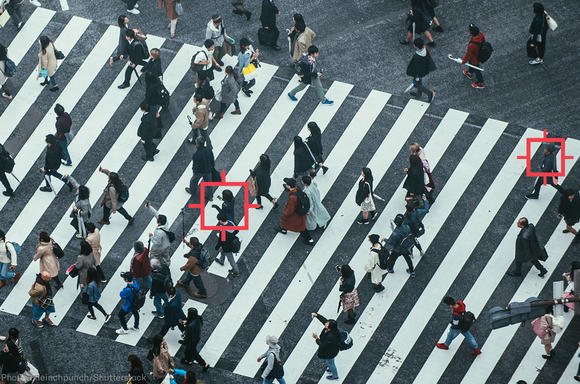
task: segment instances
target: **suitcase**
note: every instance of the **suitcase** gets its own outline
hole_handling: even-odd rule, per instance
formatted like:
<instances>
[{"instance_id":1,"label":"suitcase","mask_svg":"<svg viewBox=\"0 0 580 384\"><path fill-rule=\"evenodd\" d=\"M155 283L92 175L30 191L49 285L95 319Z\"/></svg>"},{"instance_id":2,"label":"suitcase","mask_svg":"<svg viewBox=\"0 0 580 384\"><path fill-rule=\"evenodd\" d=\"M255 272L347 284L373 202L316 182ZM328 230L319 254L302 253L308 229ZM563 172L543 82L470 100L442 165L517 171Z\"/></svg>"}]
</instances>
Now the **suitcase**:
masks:
<instances>
[{"instance_id":1,"label":"suitcase","mask_svg":"<svg viewBox=\"0 0 580 384\"><path fill-rule=\"evenodd\" d=\"M261 27L258 31L258 40L261 45L273 45L274 43L274 31L272 30L267 30Z\"/></svg>"}]
</instances>

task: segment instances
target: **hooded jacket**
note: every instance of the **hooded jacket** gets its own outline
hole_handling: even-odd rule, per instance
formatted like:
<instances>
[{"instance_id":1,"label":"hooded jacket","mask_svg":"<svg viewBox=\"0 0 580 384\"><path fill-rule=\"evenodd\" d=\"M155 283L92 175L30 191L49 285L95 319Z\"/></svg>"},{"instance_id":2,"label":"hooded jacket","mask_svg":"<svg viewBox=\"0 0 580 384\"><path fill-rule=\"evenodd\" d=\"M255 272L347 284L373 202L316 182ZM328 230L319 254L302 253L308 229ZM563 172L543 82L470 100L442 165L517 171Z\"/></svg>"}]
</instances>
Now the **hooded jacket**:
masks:
<instances>
[{"instance_id":1,"label":"hooded jacket","mask_svg":"<svg viewBox=\"0 0 580 384\"><path fill-rule=\"evenodd\" d=\"M266 352L260 356L260 360L267 359L267 363L265 368L262 373L261 377L264 379L268 377L273 368L275 360L280 361L280 346L277 344L272 347L271 345Z\"/></svg>"},{"instance_id":2,"label":"hooded jacket","mask_svg":"<svg viewBox=\"0 0 580 384\"><path fill-rule=\"evenodd\" d=\"M130 312L134 310L133 304L135 300L137 291L139 291L140 287L136 280L131 281L133 282L128 283L124 289L120 292L120 296L123 300L122 309L125 312Z\"/></svg>"},{"instance_id":3,"label":"hooded jacket","mask_svg":"<svg viewBox=\"0 0 580 384\"><path fill-rule=\"evenodd\" d=\"M457 303L458 307L452 309L452 317L450 322L452 330L453 329L460 329L459 324L461 316L461 314L465 312L466 311L466 307L464 303L462 301L458 301Z\"/></svg>"},{"instance_id":4,"label":"hooded jacket","mask_svg":"<svg viewBox=\"0 0 580 384\"><path fill-rule=\"evenodd\" d=\"M481 45L485 40L484 34L480 32L477 36L474 37L472 36L468 44L467 51L462 61L462 64L469 63L473 65L479 65L479 61L478 58L479 52Z\"/></svg>"}]
</instances>

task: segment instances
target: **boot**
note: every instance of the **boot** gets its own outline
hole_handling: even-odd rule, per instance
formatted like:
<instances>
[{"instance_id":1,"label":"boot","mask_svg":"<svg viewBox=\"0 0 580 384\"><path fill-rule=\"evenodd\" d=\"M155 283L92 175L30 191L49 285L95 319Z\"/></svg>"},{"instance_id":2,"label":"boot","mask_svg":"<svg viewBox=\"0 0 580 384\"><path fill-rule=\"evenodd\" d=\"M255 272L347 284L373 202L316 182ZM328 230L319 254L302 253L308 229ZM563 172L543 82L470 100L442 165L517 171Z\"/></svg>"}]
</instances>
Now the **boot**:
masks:
<instances>
[{"instance_id":1,"label":"boot","mask_svg":"<svg viewBox=\"0 0 580 384\"><path fill-rule=\"evenodd\" d=\"M538 275L539 277L543 278L548 271L546 270L548 269L543 268Z\"/></svg>"},{"instance_id":2,"label":"boot","mask_svg":"<svg viewBox=\"0 0 580 384\"><path fill-rule=\"evenodd\" d=\"M231 112L232 115L241 115L241 111L240 109L236 109L236 110Z\"/></svg>"},{"instance_id":3,"label":"boot","mask_svg":"<svg viewBox=\"0 0 580 384\"><path fill-rule=\"evenodd\" d=\"M224 114L222 113L217 113L214 115L214 119L219 119L223 118Z\"/></svg>"},{"instance_id":4,"label":"boot","mask_svg":"<svg viewBox=\"0 0 580 384\"><path fill-rule=\"evenodd\" d=\"M329 168L325 166L322 166L323 175L327 173L325 172L327 172Z\"/></svg>"},{"instance_id":5,"label":"boot","mask_svg":"<svg viewBox=\"0 0 580 384\"><path fill-rule=\"evenodd\" d=\"M449 348L446 344L442 343L437 343L436 346L437 348L445 350L448 350Z\"/></svg>"}]
</instances>

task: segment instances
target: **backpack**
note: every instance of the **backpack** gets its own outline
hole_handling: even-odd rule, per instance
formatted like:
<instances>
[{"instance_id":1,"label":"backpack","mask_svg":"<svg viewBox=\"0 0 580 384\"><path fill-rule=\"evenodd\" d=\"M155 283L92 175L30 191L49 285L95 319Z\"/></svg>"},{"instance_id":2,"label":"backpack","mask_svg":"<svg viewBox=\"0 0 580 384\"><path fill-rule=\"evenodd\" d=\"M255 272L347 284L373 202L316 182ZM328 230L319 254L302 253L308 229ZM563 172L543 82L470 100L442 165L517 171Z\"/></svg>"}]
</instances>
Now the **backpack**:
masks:
<instances>
[{"instance_id":1,"label":"backpack","mask_svg":"<svg viewBox=\"0 0 580 384\"><path fill-rule=\"evenodd\" d=\"M129 287L133 293L133 299L131 303L133 308L133 309L138 310L142 308L145 302L145 295L141 289L137 290L135 289L133 285L130 285Z\"/></svg>"},{"instance_id":2,"label":"backpack","mask_svg":"<svg viewBox=\"0 0 580 384\"><path fill-rule=\"evenodd\" d=\"M16 256L19 256L21 252L21 248L20 244L13 242L8 242L5 244L10 244L14 247L16 254ZM6 245L6 251L8 258L12 260L13 256L10 252Z\"/></svg>"},{"instance_id":3,"label":"backpack","mask_svg":"<svg viewBox=\"0 0 580 384\"><path fill-rule=\"evenodd\" d=\"M340 342L338 346L338 350L342 351L350 349L353 345L353 340L348 332L344 331L340 331L339 333L340 337Z\"/></svg>"},{"instance_id":4,"label":"backpack","mask_svg":"<svg viewBox=\"0 0 580 384\"><path fill-rule=\"evenodd\" d=\"M170 103L170 94L169 92L163 84L161 86L160 97L160 101L161 99L160 105L164 110L168 108Z\"/></svg>"},{"instance_id":5,"label":"backpack","mask_svg":"<svg viewBox=\"0 0 580 384\"><path fill-rule=\"evenodd\" d=\"M400 241L399 246L399 248L401 248L405 250L409 250L415 245L413 233L412 235L411 231Z\"/></svg>"},{"instance_id":6,"label":"backpack","mask_svg":"<svg viewBox=\"0 0 580 384\"><path fill-rule=\"evenodd\" d=\"M167 231L161 228L158 229L160 229L166 234L170 243L175 241L176 237L174 232L170 231Z\"/></svg>"},{"instance_id":7,"label":"backpack","mask_svg":"<svg viewBox=\"0 0 580 384\"><path fill-rule=\"evenodd\" d=\"M53 241L53 252L58 259L61 259L63 256L64 258L64 252L60 246L59 245L59 244Z\"/></svg>"},{"instance_id":8,"label":"backpack","mask_svg":"<svg viewBox=\"0 0 580 384\"><path fill-rule=\"evenodd\" d=\"M126 186L124 186L123 190L119 193L118 200L118 201L123 203L127 201L129 197L129 188Z\"/></svg>"},{"instance_id":9,"label":"backpack","mask_svg":"<svg viewBox=\"0 0 580 384\"><path fill-rule=\"evenodd\" d=\"M12 77L15 73L16 69L16 65L11 59L7 58L6 58L5 62L4 60L5 66L4 71L2 71L5 76L8 77Z\"/></svg>"},{"instance_id":10,"label":"backpack","mask_svg":"<svg viewBox=\"0 0 580 384\"><path fill-rule=\"evenodd\" d=\"M202 248L198 254L193 256L196 257L199 261L199 265L204 271L207 267L209 257L209 253L206 249Z\"/></svg>"},{"instance_id":11,"label":"backpack","mask_svg":"<svg viewBox=\"0 0 580 384\"><path fill-rule=\"evenodd\" d=\"M388 266L388 262L390 255L388 249L382 246L378 250L373 248L373 251L377 253L378 254L379 264L378 263L379 268L384 269L389 269Z\"/></svg>"},{"instance_id":12,"label":"backpack","mask_svg":"<svg viewBox=\"0 0 580 384\"><path fill-rule=\"evenodd\" d=\"M199 88L196 90L196 94L201 96L203 98L210 100L214 98L215 96L215 92L213 88L210 84L209 81L203 81Z\"/></svg>"},{"instance_id":13,"label":"backpack","mask_svg":"<svg viewBox=\"0 0 580 384\"><path fill-rule=\"evenodd\" d=\"M206 60L206 62L209 58L206 52L202 50L200 50L194 54L191 60L190 67L192 71L196 73L202 70L205 66L204 64L196 63L195 62L196 56L200 53L204 53Z\"/></svg>"},{"instance_id":14,"label":"backpack","mask_svg":"<svg viewBox=\"0 0 580 384\"><path fill-rule=\"evenodd\" d=\"M409 225L411 232L412 236L416 238L421 237L425 232L425 228L421 220L420 219L416 219L414 220L409 220Z\"/></svg>"},{"instance_id":15,"label":"backpack","mask_svg":"<svg viewBox=\"0 0 580 384\"><path fill-rule=\"evenodd\" d=\"M491 44L484 39L482 43L472 41L475 45L479 45L480 49L478 55L478 60L480 63L484 63L491 57L493 50L493 48Z\"/></svg>"},{"instance_id":16,"label":"backpack","mask_svg":"<svg viewBox=\"0 0 580 384\"><path fill-rule=\"evenodd\" d=\"M5 148L0 144L0 169L4 171L3 172L7 173L11 173L12 172L15 165L14 159L12 157L9 152L7 152Z\"/></svg>"},{"instance_id":17,"label":"backpack","mask_svg":"<svg viewBox=\"0 0 580 384\"><path fill-rule=\"evenodd\" d=\"M462 332L467 332L472 326L476 321L476 317L475 316L472 312L468 311L466 311L461 314L459 322L459 328L460 328Z\"/></svg>"},{"instance_id":18,"label":"backpack","mask_svg":"<svg viewBox=\"0 0 580 384\"><path fill-rule=\"evenodd\" d=\"M302 191L299 189L295 192L297 193L292 193L297 196L297 202L295 210L296 213L301 216L306 216L308 213L310 209L310 202L307 195Z\"/></svg>"},{"instance_id":19,"label":"backpack","mask_svg":"<svg viewBox=\"0 0 580 384\"><path fill-rule=\"evenodd\" d=\"M274 353L274 363L272 369L267 376L268 379L279 379L283 378L284 375L283 362L277 359L276 358ZM260 372L263 373L268 364L268 358L266 358L262 364L260 368Z\"/></svg>"},{"instance_id":20,"label":"backpack","mask_svg":"<svg viewBox=\"0 0 580 384\"><path fill-rule=\"evenodd\" d=\"M241 248L241 240L236 236L235 236L231 243L231 252L238 254L239 252Z\"/></svg>"}]
</instances>

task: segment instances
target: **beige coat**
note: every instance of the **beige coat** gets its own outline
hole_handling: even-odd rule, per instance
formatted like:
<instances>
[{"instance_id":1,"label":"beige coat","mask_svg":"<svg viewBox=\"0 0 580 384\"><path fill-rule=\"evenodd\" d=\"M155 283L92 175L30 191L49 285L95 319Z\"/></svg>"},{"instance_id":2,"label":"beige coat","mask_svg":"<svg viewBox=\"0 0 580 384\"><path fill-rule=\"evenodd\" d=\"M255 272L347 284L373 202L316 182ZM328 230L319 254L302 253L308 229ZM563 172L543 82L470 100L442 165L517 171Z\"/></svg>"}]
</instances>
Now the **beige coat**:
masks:
<instances>
[{"instance_id":1,"label":"beige coat","mask_svg":"<svg viewBox=\"0 0 580 384\"><path fill-rule=\"evenodd\" d=\"M195 120L192 125L192 129L207 129L209 121L209 109L203 102L193 108L193 112L195 116Z\"/></svg>"},{"instance_id":2,"label":"beige coat","mask_svg":"<svg viewBox=\"0 0 580 384\"><path fill-rule=\"evenodd\" d=\"M378 253L371 250L369 253L369 258L367 264L365 267L365 271L371 273L371 279L372 283L376 285L381 283L384 275L387 271L380 268L379 265L379 260Z\"/></svg>"},{"instance_id":3,"label":"beige coat","mask_svg":"<svg viewBox=\"0 0 580 384\"><path fill-rule=\"evenodd\" d=\"M91 245L97 266L101 265L101 254L102 248L100 242L100 232L98 228L95 228L95 231L92 233L88 233L86 237L86 241Z\"/></svg>"},{"instance_id":4,"label":"beige coat","mask_svg":"<svg viewBox=\"0 0 580 384\"><path fill-rule=\"evenodd\" d=\"M153 361L153 378L158 379L162 379L169 373L169 369L174 367L174 361L168 350L168 346L165 340L163 340L160 350L160 354L158 356L154 356Z\"/></svg>"},{"instance_id":5,"label":"beige coat","mask_svg":"<svg viewBox=\"0 0 580 384\"><path fill-rule=\"evenodd\" d=\"M166 12L167 17L171 20L175 20L180 16L176 14L175 7L176 1L174 0L158 0L158 8L162 8L162 3L164 3L164 7Z\"/></svg>"},{"instance_id":6,"label":"beige coat","mask_svg":"<svg viewBox=\"0 0 580 384\"><path fill-rule=\"evenodd\" d=\"M303 54L307 54L308 48L312 45L312 41L316 36L314 31L308 27L306 27L305 31L298 36L295 40L294 47L293 61L296 62L300 60L303 56Z\"/></svg>"},{"instance_id":7,"label":"beige coat","mask_svg":"<svg viewBox=\"0 0 580 384\"><path fill-rule=\"evenodd\" d=\"M60 269L59 259L55 255L53 249L53 241L51 240L48 242L39 242L36 248L36 253L33 260L37 260L40 259L40 272L46 271L50 273L51 277L56 277Z\"/></svg>"},{"instance_id":8,"label":"beige coat","mask_svg":"<svg viewBox=\"0 0 580 384\"><path fill-rule=\"evenodd\" d=\"M44 55L42 51L38 54L39 59L38 70L38 75L40 78L40 73L42 69L47 69L48 76L53 76L57 69L57 61L54 50L54 46L52 42L51 42L46 49L46 53Z\"/></svg>"},{"instance_id":9,"label":"beige coat","mask_svg":"<svg viewBox=\"0 0 580 384\"><path fill-rule=\"evenodd\" d=\"M39 300L47 295L47 288L43 285L35 281L32 287L29 291L29 294L33 303L38 306L40 305Z\"/></svg>"}]
</instances>

